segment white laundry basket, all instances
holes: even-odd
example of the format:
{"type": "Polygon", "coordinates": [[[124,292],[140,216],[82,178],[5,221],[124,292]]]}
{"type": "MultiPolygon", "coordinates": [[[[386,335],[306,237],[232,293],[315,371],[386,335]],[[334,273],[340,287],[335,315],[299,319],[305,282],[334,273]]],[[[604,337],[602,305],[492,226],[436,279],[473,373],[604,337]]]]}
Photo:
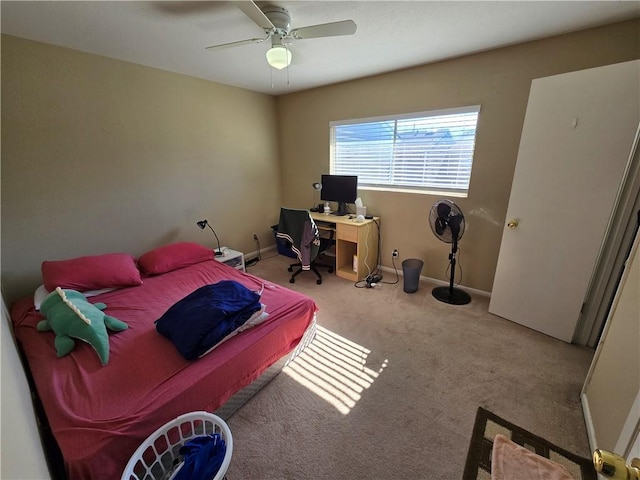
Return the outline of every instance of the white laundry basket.
{"type": "Polygon", "coordinates": [[[228,426],[219,416],[203,411],[185,413],[159,428],[146,439],[133,454],[124,470],[121,480],[171,480],[178,470],[179,449],[190,439],[198,436],[219,433],[226,444],[226,452],[221,467],[212,480],[222,480],[229,466],[233,450],[233,442],[231,432],[228,426]]]}

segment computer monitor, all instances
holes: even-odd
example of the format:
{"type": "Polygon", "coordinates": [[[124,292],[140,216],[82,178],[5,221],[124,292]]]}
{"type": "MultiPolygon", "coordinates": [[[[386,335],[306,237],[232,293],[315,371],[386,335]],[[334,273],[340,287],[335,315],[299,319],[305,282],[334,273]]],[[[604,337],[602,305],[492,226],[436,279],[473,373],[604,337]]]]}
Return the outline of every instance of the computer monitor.
{"type": "Polygon", "coordinates": [[[347,203],[355,203],[357,196],[357,191],[358,177],[346,175],[333,175],[323,174],[321,178],[322,187],[321,192],[321,200],[334,202],[338,202],[338,210],[332,214],[341,216],[347,214],[347,203]]]}

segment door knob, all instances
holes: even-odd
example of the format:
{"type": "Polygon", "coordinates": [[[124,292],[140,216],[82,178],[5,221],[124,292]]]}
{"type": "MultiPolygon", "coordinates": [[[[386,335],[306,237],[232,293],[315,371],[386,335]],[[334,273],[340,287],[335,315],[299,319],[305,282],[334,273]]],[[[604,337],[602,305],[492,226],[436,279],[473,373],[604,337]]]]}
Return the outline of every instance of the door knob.
{"type": "Polygon", "coordinates": [[[507,227],[511,229],[514,229],[518,227],[519,223],[517,219],[512,219],[507,223],[507,227]]]}
{"type": "Polygon", "coordinates": [[[625,459],[619,455],[609,451],[597,449],[593,454],[593,463],[596,471],[606,477],[618,480],[640,480],[640,459],[634,458],[631,463],[631,465],[627,465],[625,459]]]}

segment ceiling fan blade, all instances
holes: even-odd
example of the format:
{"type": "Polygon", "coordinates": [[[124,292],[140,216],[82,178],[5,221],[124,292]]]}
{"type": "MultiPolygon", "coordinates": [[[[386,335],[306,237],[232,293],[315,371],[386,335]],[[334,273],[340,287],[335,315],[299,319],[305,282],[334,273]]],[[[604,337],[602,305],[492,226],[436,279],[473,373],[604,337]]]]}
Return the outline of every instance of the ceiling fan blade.
{"type": "Polygon", "coordinates": [[[253,43],[259,43],[263,42],[269,38],[269,34],[264,37],[260,38],[255,38],[238,41],[221,44],[205,47],[206,50],[219,50],[243,45],[253,43]]]}
{"type": "Polygon", "coordinates": [[[296,39],[304,39],[324,37],[350,35],[354,34],[358,27],[352,19],[343,21],[321,24],[294,29],[290,32],[290,36],[296,39]]]}
{"type": "Polygon", "coordinates": [[[257,5],[254,1],[236,1],[235,3],[239,9],[243,11],[252,21],[262,28],[266,30],[274,29],[275,27],[269,19],[257,5]]]}

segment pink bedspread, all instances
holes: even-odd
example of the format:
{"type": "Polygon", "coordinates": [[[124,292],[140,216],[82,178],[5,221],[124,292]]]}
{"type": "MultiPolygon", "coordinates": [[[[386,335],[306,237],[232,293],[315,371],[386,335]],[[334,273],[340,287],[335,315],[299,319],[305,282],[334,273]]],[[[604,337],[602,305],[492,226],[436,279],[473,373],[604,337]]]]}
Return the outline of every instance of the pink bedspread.
{"type": "Polygon", "coordinates": [[[43,318],[35,309],[31,298],[17,302],[11,310],[15,333],[24,350],[53,433],[62,451],[69,479],[118,480],[130,456],[144,439],[158,427],[185,412],[200,410],[214,411],[240,389],[251,383],[267,368],[294,348],[312,322],[317,308],[313,299],[211,260],[155,277],[144,278],[142,286],[121,289],[90,298],[91,303],[104,302],[107,306],[105,312],[128,323],[129,330],[110,334],[110,359],[108,365],[102,367],[96,354],[88,344],[77,342],[74,350],[68,357],[56,358],[53,333],[36,331],[36,323],[43,318]],[[173,304],[200,286],[217,282],[223,279],[233,279],[254,290],[265,287],[261,300],[269,314],[267,321],[232,338],[201,359],[189,362],[180,355],[174,345],[155,330],[154,322],[173,304]]]}

